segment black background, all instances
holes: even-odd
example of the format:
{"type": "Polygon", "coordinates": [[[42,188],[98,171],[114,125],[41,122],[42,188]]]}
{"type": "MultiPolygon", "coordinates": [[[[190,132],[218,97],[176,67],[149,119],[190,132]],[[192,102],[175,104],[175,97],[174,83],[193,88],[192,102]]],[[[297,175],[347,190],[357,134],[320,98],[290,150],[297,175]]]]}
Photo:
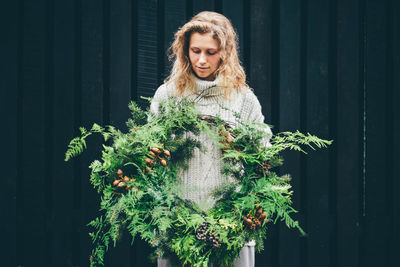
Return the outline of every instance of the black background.
{"type": "MultiPolygon", "coordinates": [[[[110,124],[124,129],[129,113],[127,105],[131,98],[146,106],[139,96],[152,96],[167,74],[170,66],[166,56],[166,49],[171,43],[174,31],[193,15],[203,10],[215,10],[230,18],[240,37],[240,55],[251,85],[262,104],[267,123],[274,125],[274,132],[299,129],[336,142],[327,150],[320,150],[304,156],[294,152],[285,154],[286,165],[279,171],[293,175],[294,207],[300,211],[296,216],[309,236],[303,237],[279,223],[271,227],[264,251],[256,257],[256,266],[306,267],[335,266],[396,266],[396,249],[399,239],[399,149],[400,53],[399,0],[253,0],[209,0],[205,1],[187,0],[18,0],[1,2],[1,69],[2,131],[6,134],[2,143],[3,221],[7,222],[2,230],[3,252],[1,266],[87,266],[91,245],[86,224],[98,214],[99,197],[88,181],[88,164],[99,156],[101,138],[89,139],[89,150],[76,160],[66,163],[62,160],[68,143],[77,134],[79,126],[89,127],[95,122],[104,125],[110,124]]],[[[106,258],[106,266],[154,266],[146,260],[150,249],[138,239],[131,248],[129,236],[125,235],[122,241],[106,258]]]]}

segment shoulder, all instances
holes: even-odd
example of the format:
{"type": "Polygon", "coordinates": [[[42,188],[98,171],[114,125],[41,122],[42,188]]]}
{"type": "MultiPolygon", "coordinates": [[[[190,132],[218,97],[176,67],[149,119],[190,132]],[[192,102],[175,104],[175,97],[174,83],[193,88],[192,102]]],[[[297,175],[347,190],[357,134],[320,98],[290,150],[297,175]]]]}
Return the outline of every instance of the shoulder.
{"type": "Polygon", "coordinates": [[[169,83],[165,83],[158,87],[158,88],[155,92],[155,93],[151,102],[150,108],[151,112],[156,113],[158,113],[160,104],[162,101],[167,99],[172,96],[176,95],[175,92],[175,87],[173,84],[169,83]]]}
{"type": "Polygon", "coordinates": [[[251,88],[247,86],[243,86],[241,90],[242,103],[242,107],[246,109],[251,109],[261,107],[260,103],[252,88],[251,88]]]}
{"type": "Polygon", "coordinates": [[[259,104],[259,101],[252,88],[248,87],[249,86],[246,86],[242,87],[242,95],[244,103],[249,104],[259,104]]]}
{"type": "Polygon", "coordinates": [[[158,99],[160,100],[165,99],[171,96],[175,95],[175,88],[174,84],[170,83],[165,83],[158,87],[158,88],[155,92],[153,99],[158,99]]]}
{"type": "Polygon", "coordinates": [[[254,92],[250,87],[246,86],[243,86],[241,91],[242,103],[240,112],[242,116],[242,118],[252,121],[263,122],[264,119],[262,113],[262,108],[260,103],[257,97],[254,92]]]}
{"type": "Polygon", "coordinates": [[[264,131],[268,134],[268,138],[264,139],[265,145],[270,146],[269,140],[272,135],[272,132],[270,128],[264,121],[264,116],[262,112],[262,107],[257,97],[251,88],[247,87],[242,90],[243,94],[243,98],[242,113],[241,111],[242,118],[252,122],[262,123],[265,124],[264,131]]]}

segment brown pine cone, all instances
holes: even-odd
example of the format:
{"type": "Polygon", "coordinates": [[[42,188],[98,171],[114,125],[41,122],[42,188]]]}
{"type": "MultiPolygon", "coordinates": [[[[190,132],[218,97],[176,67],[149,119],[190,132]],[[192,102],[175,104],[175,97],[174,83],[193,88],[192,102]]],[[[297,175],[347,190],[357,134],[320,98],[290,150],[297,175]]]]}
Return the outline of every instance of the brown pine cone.
{"type": "Polygon", "coordinates": [[[269,177],[269,170],[271,167],[270,163],[268,162],[270,161],[264,161],[262,164],[264,171],[267,177],[268,175],[269,177]]]}
{"type": "Polygon", "coordinates": [[[261,165],[257,165],[255,169],[255,172],[261,177],[263,176],[263,172],[264,174],[265,172],[266,176],[269,176],[269,170],[271,167],[270,163],[267,161],[263,161],[261,165]]]}
{"type": "Polygon", "coordinates": [[[164,167],[168,164],[167,163],[165,159],[161,159],[161,161],[160,162],[163,167],[164,167]]]}
{"type": "Polygon", "coordinates": [[[261,207],[258,207],[256,212],[256,216],[259,217],[260,217],[260,216],[263,212],[261,207]]]}
{"type": "Polygon", "coordinates": [[[147,158],[145,158],[145,162],[150,165],[154,164],[153,163],[153,161],[151,159],[147,158]]]}
{"type": "Polygon", "coordinates": [[[251,227],[252,223],[252,220],[248,218],[245,216],[244,215],[243,220],[246,225],[246,226],[251,227]]]}
{"type": "MultiPolygon", "coordinates": [[[[266,217],[266,213],[265,212],[261,212],[263,213],[259,216],[259,219],[262,223],[264,221],[266,217]]],[[[268,223],[268,220],[267,221],[268,223]]]]}
{"type": "Polygon", "coordinates": [[[263,176],[263,172],[264,170],[262,166],[258,165],[257,165],[255,169],[255,171],[261,178],[263,176]]]}
{"type": "Polygon", "coordinates": [[[151,151],[157,154],[160,154],[161,152],[161,150],[159,148],[155,147],[150,149],[152,150],[151,151]]]}
{"type": "Polygon", "coordinates": [[[163,152],[167,157],[170,157],[171,154],[169,153],[171,152],[165,149],[163,152]]]}
{"type": "Polygon", "coordinates": [[[226,142],[228,143],[232,143],[233,141],[233,139],[230,133],[228,131],[226,137],[226,142]]]}

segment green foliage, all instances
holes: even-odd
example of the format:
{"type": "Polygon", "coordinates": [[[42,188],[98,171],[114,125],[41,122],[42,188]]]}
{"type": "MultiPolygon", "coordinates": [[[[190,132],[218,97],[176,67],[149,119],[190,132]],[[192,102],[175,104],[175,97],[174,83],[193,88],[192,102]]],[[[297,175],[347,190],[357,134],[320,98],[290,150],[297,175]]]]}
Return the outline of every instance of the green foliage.
{"type": "Polygon", "coordinates": [[[137,105],[135,102],[131,101],[130,105],[129,103],[129,108],[131,112],[131,116],[126,123],[129,129],[134,129],[135,126],[141,126],[146,124],[147,122],[147,113],[139,107],[137,105]]]}
{"type": "Polygon", "coordinates": [[[284,132],[273,135],[270,146],[266,141],[271,137],[265,132],[264,125],[244,121],[236,114],[239,124],[234,128],[218,118],[201,118],[191,102],[172,98],[161,104],[161,112],[157,115],[141,110],[134,102],[129,105],[132,115],[127,123],[129,130],[126,134],[111,126],[104,128],[96,124],[88,131],[81,127],[81,136],[73,138],[66,153],[66,161],[82,153],[86,146],[86,138],[95,133],[101,134],[110,145],[103,145],[101,159],[93,161],[89,166],[91,170],[90,180],[101,196],[100,210],[103,214],[88,224],[94,231],[90,233],[94,246],[90,260],[91,266],[104,265],[104,256],[110,245],[116,246],[123,233],[129,233],[133,241],[137,235],[155,248],[154,257],[167,256],[181,263],[193,266],[206,266],[210,263],[221,265],[231,265],[238,256],[245,243],[252,239],[256,241],[258,250],[262,250],[263,239],[267,237],[267,221],[282,221],[290,228],[296,228],[305,235],[298,222],[291,218],[291,214],[297,212],[292,208],[290,179],[288,175],[279,177],[272,169],[283,164],[280,153],[286,149],[304,152],[303,147],[325,147],[331,143],[308,134],[284,132]],[[203,132],[207,133],[222,151],[224,174],[236,177],[236,182],[227,183],[214,190],[213,195],[216,200],[215,206],[205,212],[197,204],[180,197],[181,187],[177,175],[179,168],[183,168],[196,147],[201,149],[201,145],[193,138],[183,138],[188,131],[195,136],[203,132]],[[215,248],[196,238],[196,230],[205,222],[209,223],[209,231],[218,236],[221,247],[215,248]],[[250,229],[243,222],[245,216],[254,216],[256,207],[261,207],[268,217],[260,227],[250,229]]]}

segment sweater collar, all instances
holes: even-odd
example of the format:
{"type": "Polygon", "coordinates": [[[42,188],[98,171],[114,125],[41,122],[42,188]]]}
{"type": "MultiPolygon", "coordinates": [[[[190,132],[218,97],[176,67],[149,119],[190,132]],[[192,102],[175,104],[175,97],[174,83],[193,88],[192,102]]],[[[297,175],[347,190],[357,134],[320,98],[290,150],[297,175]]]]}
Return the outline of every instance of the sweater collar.
{"type": "Polygon", "coordinates": [[[213,81],[209,81],[200,79],[195,76],[194,75],[194,79],[196,86],[195,96],[208,97],[213,97],[220,96],[224,94],[224,92],[221,87],[218,86],[219,82],[220,82],[220,78],[218,77],[213,81]]]}

